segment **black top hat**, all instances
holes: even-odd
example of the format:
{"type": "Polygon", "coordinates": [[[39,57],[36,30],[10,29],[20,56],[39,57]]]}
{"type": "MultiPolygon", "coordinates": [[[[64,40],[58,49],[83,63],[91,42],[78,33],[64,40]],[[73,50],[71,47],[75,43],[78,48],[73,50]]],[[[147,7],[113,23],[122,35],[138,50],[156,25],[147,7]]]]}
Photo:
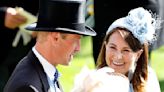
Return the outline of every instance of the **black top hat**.
{"type": "Polygon", "coordinates": [[[85,7],[85,1],[83,0],[40,0],[40,4],[38,20],[36,23],[31,24],[25,28],[28,30],[39,31],[43,31],[60,32],[65,32],[78,34],[94,36],[96,35],[96,32],[92,29],[89,27],[85,25],[85,15],[84,11],[85,7]]]}

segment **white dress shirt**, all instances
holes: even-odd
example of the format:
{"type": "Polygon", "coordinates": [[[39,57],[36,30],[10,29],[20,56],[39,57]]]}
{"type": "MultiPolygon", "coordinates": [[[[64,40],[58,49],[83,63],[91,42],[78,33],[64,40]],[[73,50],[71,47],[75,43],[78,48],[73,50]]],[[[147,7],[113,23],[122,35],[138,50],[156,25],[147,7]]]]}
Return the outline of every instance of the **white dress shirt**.
{"type": "Polygon", "coordinates": [[[47,78],[50,88],[48,92],[61,92],[59,88],[58,89],[56,82],[54,85],[54,75],[56,71],[56,68],[45,59],[35,48],[34,46],[32,49],[32,50],[40,62],[43,67],[44,71],[46,74],[47,78]]]}

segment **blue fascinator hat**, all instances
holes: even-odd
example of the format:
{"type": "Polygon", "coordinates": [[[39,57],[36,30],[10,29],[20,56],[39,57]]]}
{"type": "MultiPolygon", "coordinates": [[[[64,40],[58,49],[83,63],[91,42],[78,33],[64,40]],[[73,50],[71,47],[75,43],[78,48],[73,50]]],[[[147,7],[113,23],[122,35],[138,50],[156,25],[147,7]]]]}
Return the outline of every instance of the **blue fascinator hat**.
{"type": "Polygon", "coordinates": [[[153,15],[151,11],[145,10],[144,8],[140,7],[136,8],[131,10],[130,11],[127,16],[121,18],[116,20],[112,23],[108,29],[106,34],[108,34],[113,31],[113,29],[118,27],[123,28],[125,28],[129,30],[133,35],[133,36],[139,40],[141,44],[148,43],[150,44],[155,41],[157,36],[156,35],[156,30],[160,28],[161,21],[160,18],[159,18],[155,15],[153,15]]]}

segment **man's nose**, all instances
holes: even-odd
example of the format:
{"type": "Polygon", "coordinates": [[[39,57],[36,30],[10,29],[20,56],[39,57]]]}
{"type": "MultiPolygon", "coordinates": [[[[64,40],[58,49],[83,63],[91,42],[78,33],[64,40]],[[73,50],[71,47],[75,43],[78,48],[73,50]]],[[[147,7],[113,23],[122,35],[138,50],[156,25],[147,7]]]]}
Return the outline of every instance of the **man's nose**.
{"type": "Polygon", "coordinates": [[[80,40],[79,40],[76,45],[75,52],[79,52],[81,48],[81,44],[80,40]]]}

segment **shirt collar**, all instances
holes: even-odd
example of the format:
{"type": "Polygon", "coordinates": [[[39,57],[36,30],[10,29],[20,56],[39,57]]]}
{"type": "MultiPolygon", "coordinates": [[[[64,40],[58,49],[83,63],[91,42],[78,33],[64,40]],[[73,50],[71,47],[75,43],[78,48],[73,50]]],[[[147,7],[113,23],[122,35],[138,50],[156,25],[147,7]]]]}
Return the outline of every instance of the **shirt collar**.
{"type": "Polygon", "coordinates": [[[56,71],[56,68],[45,59],[35,48],[34,46],[32,49],[32,50],[36,56],[39,60],[42,65],[44,70],[48,77],[52,80],[54,80],[54,75],[56,71]]]}

